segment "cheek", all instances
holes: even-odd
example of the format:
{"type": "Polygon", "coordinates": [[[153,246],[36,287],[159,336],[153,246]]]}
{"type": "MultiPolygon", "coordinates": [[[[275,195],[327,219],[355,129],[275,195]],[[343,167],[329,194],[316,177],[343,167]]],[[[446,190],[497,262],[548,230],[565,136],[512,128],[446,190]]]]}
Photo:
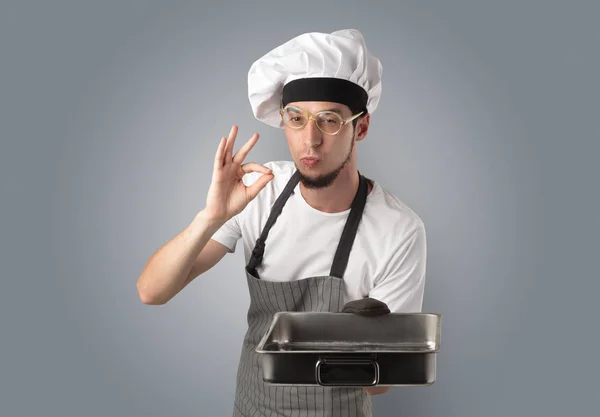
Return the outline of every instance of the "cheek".
{"type": "Polygon", "coordinates": [[[294,149],[298,148],[299,144],[300,143],[296,134],[295,133],[297,132],[285,132],[286,137],[288,145],[290,149],[294,149]]]}
{"type": "Polygon", "coordinates": [[[292,157],[294,157],[304,151],[304,145],[302,140],[298,136],[294,134],[296,132],[293,132],[289,134],[286,133],[286,136],[288,147],[292,157]]]}
{"type": "Polygon", "coordinates": [[[288,141],[288,142],[293,143],[297,142],[300,138],[301,131],[289,128],[290,127],[285,127],[284,129],[284,133],[288,141]]]}

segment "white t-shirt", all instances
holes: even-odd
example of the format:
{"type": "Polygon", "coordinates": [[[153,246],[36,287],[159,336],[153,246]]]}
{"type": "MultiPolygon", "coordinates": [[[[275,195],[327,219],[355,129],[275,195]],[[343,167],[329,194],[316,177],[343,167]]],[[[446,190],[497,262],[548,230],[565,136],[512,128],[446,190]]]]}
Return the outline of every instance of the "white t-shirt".
{"type": "MultiPolygon", "coordinates": [[[[370,296],[387,304],[391,312],[421,312],[426,272],[426,236],[424,224],[418,215],[404,203],[374,181],[373,187],[367,198],[366,204],[344,275],[345,302],[370,296]]],[[[313,208],[303,198],[298,184],[289,198],[267,237],[262,263],[256,268],[260,279],[271,281],[291,281],[303,278],[329,275],[335,252],[350,210],[338,213],[326,213],[313,208]]],[[[274,177],[246,207],[242,212],[225,223],[211,238],[229,248],[230,253],[235,251],[237,241],[242,237],[246,264],[270,214],[271,208],[296,169],[292,161],[273,161],[263,164],[273,171],[274,177]]],[[[243,181],[248,187],[263,173],[251,173],[244,176],[243,181]]]]}

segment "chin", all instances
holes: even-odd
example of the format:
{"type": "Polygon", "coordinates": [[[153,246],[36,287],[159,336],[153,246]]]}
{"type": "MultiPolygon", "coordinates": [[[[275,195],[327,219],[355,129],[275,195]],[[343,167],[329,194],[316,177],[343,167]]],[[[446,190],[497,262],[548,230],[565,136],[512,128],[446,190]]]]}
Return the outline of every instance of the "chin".
{"type": "Polygon", "coordinates": [[[339,174],[339,170],[327,171],[320,169],[318,173],[310,170],[307,172],[300,168],[298,168],[300,175],[300,180],[304,185],[306,187],[310,189],[321,189],[328,188],[335,180],[339,174]]]}

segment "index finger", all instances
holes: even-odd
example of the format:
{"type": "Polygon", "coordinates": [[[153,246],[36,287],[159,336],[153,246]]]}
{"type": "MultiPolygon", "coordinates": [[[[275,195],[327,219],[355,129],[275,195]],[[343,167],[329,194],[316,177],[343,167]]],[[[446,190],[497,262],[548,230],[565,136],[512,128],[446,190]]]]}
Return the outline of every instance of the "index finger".
{"type": "Polygon", "coordinates": [[[226,157],[225,163],[231,161],[232,157],[233,149],[238,131],[238,127],[235,125],[233,125],[228,136],[225,151],[225,159],[226,157]]]}
{"type": "Polygon", "coordinates": [[[233,162],[241,164],[244,159],[245,159],[247,155],[256,143],[259,137],[259,133],[254,133],[252,137],[238,150],[233,158],[233,162]]]}
{"type": "Polygon", "coordinates": [[[214,164],[213,168],[213,172],[215,172],[223,166],[223,155],[225,151],[225,147],[226,141],[225,137],[222,137],[219,143],[218,149],[217,150],[215,154],[214,164]]]}

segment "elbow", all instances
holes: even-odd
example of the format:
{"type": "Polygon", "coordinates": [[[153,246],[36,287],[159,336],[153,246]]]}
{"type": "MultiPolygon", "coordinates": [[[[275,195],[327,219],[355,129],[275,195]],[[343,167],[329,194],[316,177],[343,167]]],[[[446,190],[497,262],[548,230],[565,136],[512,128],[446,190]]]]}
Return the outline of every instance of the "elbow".
{"type": "Polygon", "coordinates": [[[155,299],[151,297],[145,296],[144,294],[140,293],[139,296],[142,303],[146,305],[164,305],[165,303],[166,302],[162,301],[155,299]]]}
{"type": "Polygon", "coordinates": [[[142,280],[138,280],[138,281],[136,286],[139,298],[142,303],[148,305],[164,305],[166,302],[157,298],[157,297],[147,291],[144,287],[142,280]]]}

